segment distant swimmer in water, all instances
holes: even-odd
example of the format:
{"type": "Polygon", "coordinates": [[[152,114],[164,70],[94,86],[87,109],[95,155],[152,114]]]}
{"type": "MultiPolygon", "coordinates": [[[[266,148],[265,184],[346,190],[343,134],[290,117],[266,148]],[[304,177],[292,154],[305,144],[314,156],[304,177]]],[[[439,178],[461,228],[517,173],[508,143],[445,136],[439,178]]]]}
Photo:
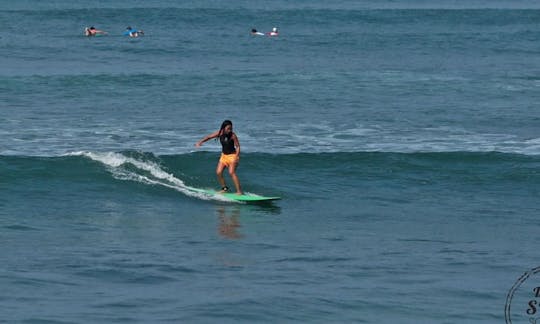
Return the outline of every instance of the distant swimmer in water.
{"type": "Polygon", "coordinates": [[[230,190],[226,185],[223,175],[223,171],[227,167],[230,175],[235,185],[237,194],[242,194],[242,190],[236,171],[239,163],[240,153],[240,146],[238,138],[233,131],[233,126],[231,120],[224,120],[219,130],[206,136],[195,144],[196,147],[200,147],[205,142],[211,139],[218,138],[222,146],[222,151],[216,170],[218,180],[222,188],[221,192],[226,192],[230,190]]]}
{"type": "Polygon", "coordinates": [[[140,30],[133,29],[132,27],[128,26],[126,29],[126,30],[124,33],[125,36],[134,37],[138,37],[142,35],[144,35],[144,31],[140,30]]]}
{"type": "Polygon", "coordinates": [[[90,36],[102,35],[106,35],[107,33],[107,32],[100,30],[97,29],[93,26],[89,27],[86,27],[85,30],[85,36],[92,37],[90,36]]]}
{"type": "Polygon", "coordinates": [[[278,36],[279,34],[278,29],[277,27],[273,27],[272,31],[267,33],[268,36],[278,36]]]}
{"type": "Polygon", "coordinates": [[[265,34],[261,32],[259,32],[255,29],[252,29],[251,31],[251,35],[258,36],[264,36],[265,34]]]}

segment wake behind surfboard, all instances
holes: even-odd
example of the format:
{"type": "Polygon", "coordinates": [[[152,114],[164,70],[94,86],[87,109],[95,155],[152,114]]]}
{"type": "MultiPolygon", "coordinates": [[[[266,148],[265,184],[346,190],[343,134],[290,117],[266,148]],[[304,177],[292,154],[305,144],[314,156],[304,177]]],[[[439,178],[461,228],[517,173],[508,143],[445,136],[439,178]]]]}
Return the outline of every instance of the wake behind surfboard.
{"type": "Polygon", "coordinates": [[[146,156],[141,157],[136,155],[132,156],[123,153],[109,152],[105,153],[85,152],[75,152],[67,154],[74,156],[84,156],[90,159],[105,164],[116,179],[137,181],[145,184],[158,185],[173,189],[189,196],[207,200],[211,200],[245,202],[260,203],[281,199],[280,197],[272,197],[262,196],[250,193],[242,195],[238,195],[235,193],[222,193],[218,191],[206,189],[201,189],[188,186],[180,179],[162,169],[158,163],[148,160],[146,156]]]}
{"type": "Polygon", "coordinates": [[[194,192],[201,193],[207,195],[211,197],[220,197],[225,198],[228,200],[242,202],[261,202],[278,200],[282,198],[274,196],[273,197],[263,196],[258,195],[249,193],[240,195],[235,193],[224,193],[217,191],[209,189],[202,189],[190,187],[185,188],[194,192]]]}

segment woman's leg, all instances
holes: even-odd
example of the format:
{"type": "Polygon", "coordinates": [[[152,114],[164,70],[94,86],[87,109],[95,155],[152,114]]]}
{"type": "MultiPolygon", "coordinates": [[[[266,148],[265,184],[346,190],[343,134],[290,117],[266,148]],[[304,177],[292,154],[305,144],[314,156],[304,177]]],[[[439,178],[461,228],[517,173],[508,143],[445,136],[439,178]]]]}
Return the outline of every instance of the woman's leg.
{"type": "Polygon", "coordinates": [[[237,194],[241,194],[243,193],[241,187],[238,177],[236,174],[236,169],[238,165],[238,163],[233,163],[235,164],[231,164],[228,168],[229,173],[235,185],[237,194]]]}
{"type": "Polygon", "coordinates": [[[222,163],[220,162],[219,161],[216,169],[216,173],[218,181],[222,188],[226,187],[226,184],[223,175],[223,171],[225,167],[226,166],[222,163]]]}

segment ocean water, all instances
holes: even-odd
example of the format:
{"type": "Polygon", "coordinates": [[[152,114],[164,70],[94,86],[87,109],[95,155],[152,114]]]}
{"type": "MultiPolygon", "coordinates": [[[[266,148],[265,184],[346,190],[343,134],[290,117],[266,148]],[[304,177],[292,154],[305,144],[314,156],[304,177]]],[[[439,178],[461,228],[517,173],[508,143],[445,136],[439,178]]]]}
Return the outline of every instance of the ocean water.
{"type": "Polygon", "coordinates": [[[537,319],[526,311],[533,294],[521,288],[512,302],[509,292],[523,273],[540,265],[538,250],[540,179],[540,3],[531,1],[222,1],[24,1],[0,1],[0,320],[6,323],[316,322],[321,323],[502,323],[510,317],[513,323],[529,323],[537,319]],[[232,119],[242,150],[238,174],[246,192],[283,197],[270,204],[240,204],[195,194],[186,187],[216,188],[215,168],[221,147],[211,140],[197,150],[193,144],[218,128],[224,119],[232,119]],[[92,25],[109,33],[104,37],[84,38],[84,27],[92,25]],[[132,39],[121,36],[127,25],[146,31],[143,37],[132,39]],[[278,26],[279,37],[250,36],[251,27],[266,32],[278,26]]]}

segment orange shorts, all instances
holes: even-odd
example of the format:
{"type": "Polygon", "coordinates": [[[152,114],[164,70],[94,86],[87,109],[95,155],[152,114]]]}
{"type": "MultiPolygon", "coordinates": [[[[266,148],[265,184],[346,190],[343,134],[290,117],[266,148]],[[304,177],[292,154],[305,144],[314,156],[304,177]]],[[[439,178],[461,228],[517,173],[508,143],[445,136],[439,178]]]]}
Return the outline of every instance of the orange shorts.
{"type": "Polygon", "coordinates": [[[228,167],[229,167],[234,164],[238,164],[239,162],[239,156],[236,154],[226,154],[222,153],[220,158],[219,161],[221,163],[228,167]]]}

